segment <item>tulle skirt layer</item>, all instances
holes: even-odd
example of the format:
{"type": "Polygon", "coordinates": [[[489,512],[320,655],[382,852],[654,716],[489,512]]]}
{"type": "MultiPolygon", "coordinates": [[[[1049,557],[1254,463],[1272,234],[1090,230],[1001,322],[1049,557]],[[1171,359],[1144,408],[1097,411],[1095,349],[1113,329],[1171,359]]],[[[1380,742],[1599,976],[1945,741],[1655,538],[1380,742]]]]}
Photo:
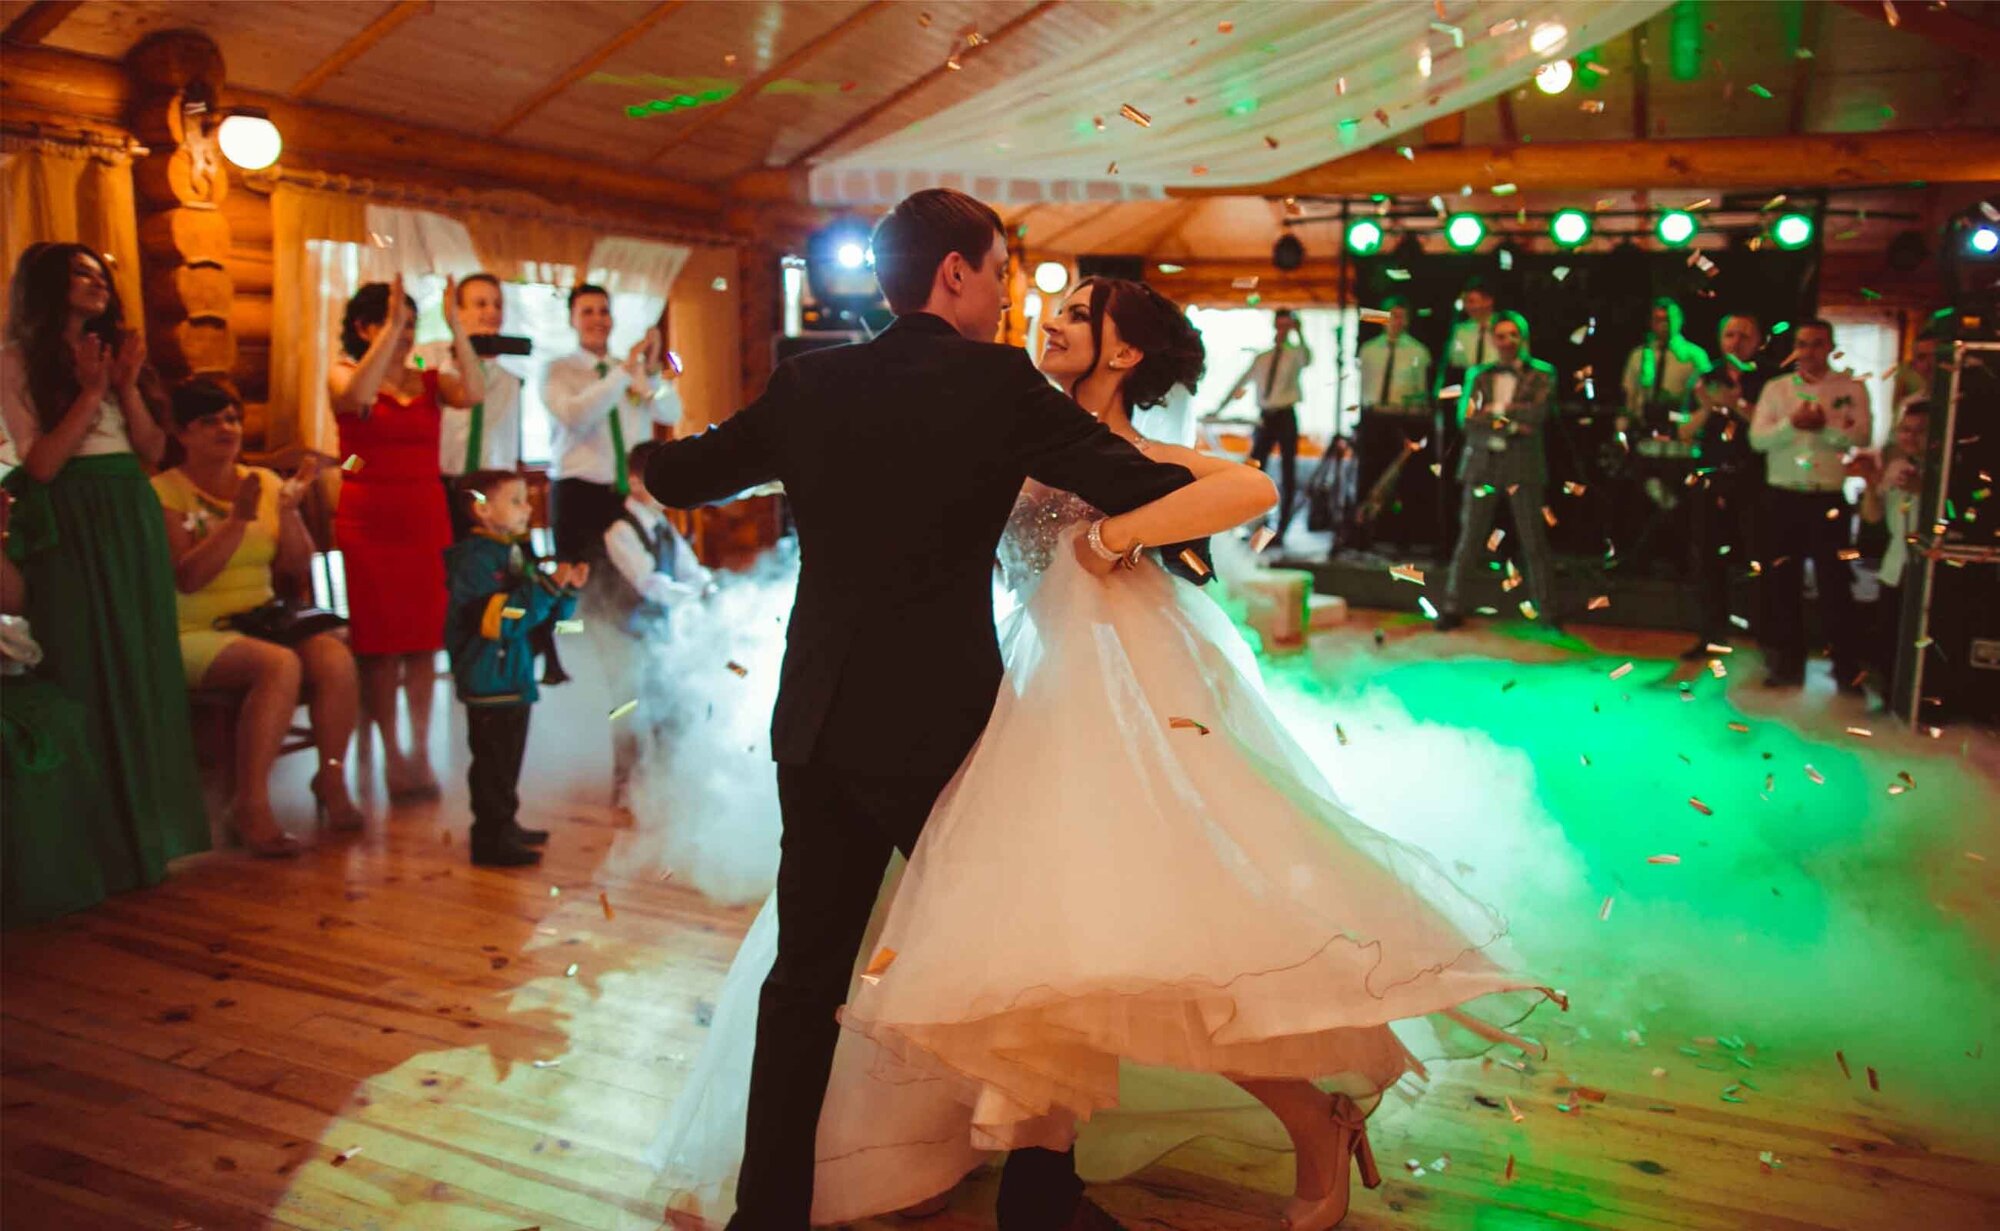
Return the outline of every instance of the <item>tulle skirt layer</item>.
{"type": "MultiPolygon", "coordinates": [[[[1004,630],[1007,679],[986,733],[944,794],[861,955],[820,1130],[814,1221],[832,1221],[900,1208],[951,1186],[989,1150],[1072,1144],[1076,1123],[1115,1105],[1142,1065],[1251,1078],[1304,1078],[1368,1101],[1430,1058],[1474,1053],[1501,1041],[1536,1047],[1504,1032],[1546,997],[1504,952],[1505,921],[1457,888],[1431,857],[1357,822],[1269,710],[1249,647],[1209,596],[1151,566],[1099,580],[1058,554],[1041,585],[1004,630]]],[[[742,1054],[697,1071],[695,1084],[747,1082],[749,1018],[776,940],[768,907],[741,953],[714,1022],[714,1046],[742,1054]]],[[[714,1202],[719,1157],[732,1172],[741,1145],[741,1092],[733,1093],[733,1144],[679,1108],[655,1155],[679,1185],[714,1202]]],[[[728,1100],[690,1088],[713,1116],[728,1100]]]]}

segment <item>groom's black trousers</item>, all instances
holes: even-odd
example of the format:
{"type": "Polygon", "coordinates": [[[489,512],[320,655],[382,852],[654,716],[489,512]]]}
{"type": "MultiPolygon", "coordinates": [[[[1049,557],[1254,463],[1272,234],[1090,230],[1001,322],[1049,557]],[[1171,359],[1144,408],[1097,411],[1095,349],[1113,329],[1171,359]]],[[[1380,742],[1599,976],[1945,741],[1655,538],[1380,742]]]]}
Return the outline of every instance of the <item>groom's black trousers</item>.
{"type": "MultiPolygon", "coordinates": [[[[853,771],[815,764],[779,765],[777,773],[784,824],[778,886],[779,947],[773,969],[762,988],[737,1207],[729,1231],[806,1231],[809,1221],[816,1132],[838,1037],[835,1011],[846,999],[860,946],[893,848],[910,854],[938,795],[950,779],[951,772],[899,775],[853,771]]],[[[1009,1156],[999,1195],[999,1222],[1004,1231],[1057,1231],[1069,1221],[1082,1190],[1070,1153],[1020,1149],[1009,1156]]]]}

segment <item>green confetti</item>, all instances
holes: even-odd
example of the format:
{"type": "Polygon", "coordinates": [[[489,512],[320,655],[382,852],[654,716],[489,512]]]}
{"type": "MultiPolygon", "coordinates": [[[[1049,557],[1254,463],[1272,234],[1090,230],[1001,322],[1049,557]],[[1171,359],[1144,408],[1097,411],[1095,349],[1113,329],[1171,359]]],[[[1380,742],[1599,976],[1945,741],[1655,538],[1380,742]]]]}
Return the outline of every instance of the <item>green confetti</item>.
{"type": "Polygon", "coordinates": [[[1865,286],[1860,289],[1865,301],[1871,302],[1880,300],[1882,297],[1881,293],[1865,286]]]}
{"type": "Polygon", "coordinates": [[[1760,98],[1767,100],[1771,99],[1773,95],[1771,91],[1760,84],[1752,84],[1749,88],[1750,92],[1760,98]]]}

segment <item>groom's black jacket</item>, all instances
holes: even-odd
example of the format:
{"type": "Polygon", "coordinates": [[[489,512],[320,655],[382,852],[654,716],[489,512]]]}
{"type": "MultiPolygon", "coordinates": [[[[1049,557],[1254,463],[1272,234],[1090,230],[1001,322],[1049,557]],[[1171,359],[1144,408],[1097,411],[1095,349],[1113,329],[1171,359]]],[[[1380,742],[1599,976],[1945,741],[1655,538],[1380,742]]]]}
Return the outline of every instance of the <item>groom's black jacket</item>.
{"type": "Polygon", "coordinates": [[[1150,461],[1050,385],[1020,348],[964,340],[941,317],[913,313],[869,342],[801,354],[778,366],[764,394],[715,429],[656,450],[643,475],[648,491],[669,507],[704,505],[774,478],[785,484],[798,530],[802,564],[772,729],[774,760],[886,773],[949,773],[971,748],[988,720],[1003,671],[991,611],[995,547],[1026,477],[1075,493],[1106,512],[1125,512],[1193,481],[1187,468],[1150,461]]]}

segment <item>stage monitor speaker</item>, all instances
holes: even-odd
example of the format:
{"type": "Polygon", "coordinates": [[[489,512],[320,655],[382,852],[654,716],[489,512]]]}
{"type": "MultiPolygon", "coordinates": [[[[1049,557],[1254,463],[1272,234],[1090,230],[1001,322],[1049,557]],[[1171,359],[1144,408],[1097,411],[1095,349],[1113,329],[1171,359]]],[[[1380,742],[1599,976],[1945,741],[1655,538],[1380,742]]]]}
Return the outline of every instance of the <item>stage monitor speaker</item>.
{"type": "Polygon", "coordinates": [[[1101,276],[1137,282],[1145,281],[1146,259],[1142,256],[1128,255],[1087,254],[1077,257],[1077,268],[1079,280],[1094,276],[1101,276]]]}

